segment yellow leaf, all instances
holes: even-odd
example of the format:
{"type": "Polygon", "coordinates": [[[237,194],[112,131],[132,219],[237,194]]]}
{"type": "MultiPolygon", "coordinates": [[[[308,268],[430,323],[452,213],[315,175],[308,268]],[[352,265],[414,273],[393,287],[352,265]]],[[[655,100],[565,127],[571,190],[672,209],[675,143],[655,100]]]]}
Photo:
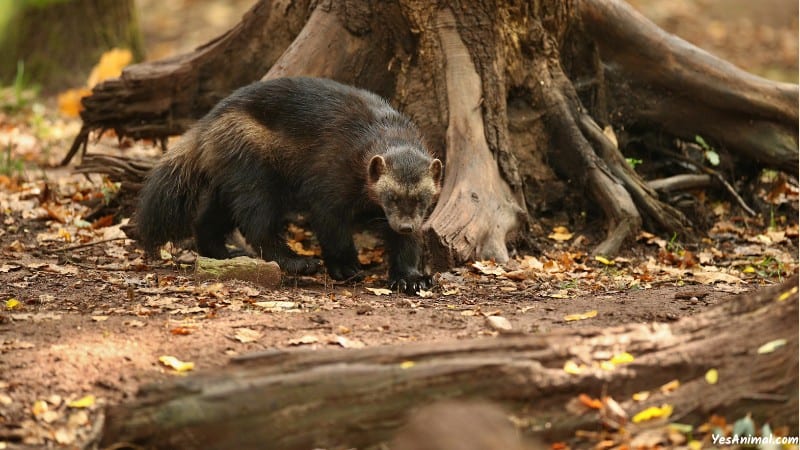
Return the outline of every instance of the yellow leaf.
{"type": "Polygon", "coordinates": [[[591,318],[596,317],[598,313],[597,310],[592,310],[587,312],[579,314],[573,314],[565,316],[564,319],[566,322],[573,321],[583,320],[591,318]]]}
{"type": "Polygon", "coordinates": [[[696,440],[691,440],[687,445],[690,450],[701,450],[703,446],[703,442],[696,440]]]}
{"type": "Polygon", "coordinates": [[[607,371],[611,371],[615,369],[617,367],[610,361],[602,361],[600,364],[600,368],[607,371]]]}
{"type": "Polygon", "coordinates": [[[788,291],[781,293],[777,299],[778,302],[784,301],[790,297],[790,296],[798,291],[798,287],[794,287],[788,291]]]}
{"type": "Polygon", "coordinates": [[[746,266],[742,271],[744,273],[754,273],[756,272],[754,268],[755,267],[750,266],[746,266]]]}
{"type": "Polygon", "coordinates": [[[72,408],[86,408],[90,407],[94,405],[96,399],[94,395],[90,394],[79,399],[69,402],[68,406],[72,408]]]}
{"type": "Polygon", "coordinates": [[[194,369],[194,362],[184,362],[180,360],[173,356],[159,356],[159,361],[164,365],[171,368],[180,373],[190,371],[194,369]]]}
{"type": "Polygon", "coordinates": [[[768,354],[773,352],[786,344],[786,339],[777,339],[764,344],[758,348],[757,353],[760,354],[768,354]]]}
{"type": "Polygon", "coordinates": [[[62,238],[63,238],[65,242],[72,242],[72,237],[71,233],[67,230],[63,228],[59,228],[58,235],[62,238]]]}
{"type": "Polygon", "coordinates": [[[5,303],[6,309],[11,310],[17,308],[21,305],[20,301],[15,298],[9,298],[5,303]]]}
{"type": "Polygon", "coordinates": [[[623,352],[613,356],[610,361],[611,362],[616,365],[630,363],[634,361],[634,356],[627,352],[623,352]]]}
{"type": "Polygon", "coordinates": [[[649,407],[633,416],[632,421],[634,423],[640,423],[642,422],[660,418],[667,418],[671,415],[673,411],[673,407],[668,404],[664,404],[659,407],[649,407]]]}
{"type": "Polygon", "coordinates": [[[401,368],[404,369],[409,369],[415,366],[415,362],[413,361],[403,361],[400,365],[401,368]]]}
{"type": "Polygon", "coordinates": [[[44,413],[48,411],[49,407],[45,400],[38,400],[34,402],[31,408],[31,411],[34,416],[39,417],[43,415],[44,413]]]}
{"type": "Polygon", "coordinates": [[[570,360],[569,360],[565,362],[564,368],[563,370],[567,373],[575,375],[582,373],[583,369],[582,367],[577,365],[574,361],[570,360]]]}
{"type": "Polygon", "coordinates": [[[59,93],[57,99],[59,111],[65,116],[74,118],[79,116],[80,111],[82,111],[83,107],[81,103],[81,99],[91,94],[90,90],[86,88],[79,88],[75,89],[72,89],[59,93]]]}
{"type": "Polygon", "coordinates": [[[614,261],[608,259],[602,256],[598,255],[593,258],[597,261],[598,261],[605,265],[613,265],[614,263],[614,261]]]}
{"type": "Polygon", "coordinates": [[[648,397],[649,399],[650,392],[648,391],[642,391],[633,394],[632,397],[633,400],[638,402],[645,401],[648,397]]]}
{"type": "Polygon", "coordinates": [[[132,54],[130,50],[124,49],[114,48],[102,54],[100,60],[94,67],[91,72],[87,82],[87,87],[92,88],[97,84],[110,78],[115,78],[120,76],[123,68],[132,62],[132,54]]]}
{"type": "Polygon", "coordinates": [[[707,371],[705,375],[705,379],[707,383],[713,385],[717,383],[719,378],[719,375],[717,369],[712,368],[707,371]]]}

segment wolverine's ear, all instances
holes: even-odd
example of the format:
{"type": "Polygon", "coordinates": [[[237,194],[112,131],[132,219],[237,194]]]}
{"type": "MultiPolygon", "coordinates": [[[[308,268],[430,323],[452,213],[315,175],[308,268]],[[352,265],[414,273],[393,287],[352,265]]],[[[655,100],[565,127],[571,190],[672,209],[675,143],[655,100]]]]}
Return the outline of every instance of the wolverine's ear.
{"type": "Polygon", "coordinates": [[[379,179],[386,171],[386,163],[383,157],[379,155],[374,155],[369,163],[368,170],[368,182],[372,184],[376,183],[379,179]]]}
{"type": "Polygon", "coordinates": [[[441,185],[442,169],[442,162],[438,159],[433,159],[429,167],[432,177],[437,185],[441,185]]]}

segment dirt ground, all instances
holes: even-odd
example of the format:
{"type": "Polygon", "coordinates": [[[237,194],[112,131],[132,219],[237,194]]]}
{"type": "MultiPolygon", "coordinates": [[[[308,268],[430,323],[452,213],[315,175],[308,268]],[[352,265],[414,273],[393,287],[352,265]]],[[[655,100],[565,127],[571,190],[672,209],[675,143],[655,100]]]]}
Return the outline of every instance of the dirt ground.
{"type": "MultiPolygon", "coordinates": [[[[797,271],[796,184],[793,193],[794,215],[775,222],[768,218],[748,222],[728,210],[721,212],[712,235],[699,244],[683,244],[643,235],[634,247],[611,263],[586,257],[593,235],[563,241],[556,235],[536,255],[520,255],[507,266],[481,265],[460,267],[438,275],[439,286],[426,296],[378,295],[385,282],[384,266],[375,265],[364,284],[332,284],[323,276],[284,279],[281,288],[273,290],[247,282],[197,282],[190,267],[167,260],[147,263],[133,241],[121,239],[118,226],[81,226],[62,218],[79,216],[92,208],[91,202],[76,200],[103,189],[101,181],[80,178],[63,170],[33,170],[26,183],[0,183],[3,228],[0,232],[0,338],[0,449],[22,445],[78,447],[91,433],[103,406],[130,400],[140,385],[181,375],[158,360],[171,355],[201,371],[224,365],[231,356],[264,349],[295,347],[355,347],[498,336],[498,327],[486,321],[489,316],[505,317],[515,333],[542,333],[556,328],[617,325],[630,322],[668,322],[703,311],[731,295],[772,284],[797,271]]],[[[631,2],[663,26],[755,72],[791,82],[797,82],[797,2],[772,0],[770,6],[744,11],[723,7],[735,2],[705,0],[665,2],[638,0],[631,2]]],[[[251,2],[140,0],[142,25],[152,58],[191,48],[225,30],[251,2]]],[[[52,150],[59,157],[66,149],[52,150]]]]}

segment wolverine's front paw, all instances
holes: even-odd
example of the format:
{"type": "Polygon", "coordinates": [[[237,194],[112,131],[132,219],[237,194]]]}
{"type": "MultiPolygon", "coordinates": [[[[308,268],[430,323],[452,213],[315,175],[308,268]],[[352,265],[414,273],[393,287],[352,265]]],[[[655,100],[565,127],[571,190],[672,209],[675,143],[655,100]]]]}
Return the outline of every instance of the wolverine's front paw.
{"type": "Polygon", "coordinates": [[[392,290],[400,291],[410,295],[414,295],[421,290],[430,288],[434,283],[431,276],[422,274],[418,272],[413,272],[415,273],[390,276],[389,283],[389,288],[392,290]]]}
{"type": "Polygon", "coordinates": [[[339,281],[360,281],[363,277],[360,266],[357,262],[344,263],[330,262],[326,261],[327,272],[332,279],[339,281]]]}

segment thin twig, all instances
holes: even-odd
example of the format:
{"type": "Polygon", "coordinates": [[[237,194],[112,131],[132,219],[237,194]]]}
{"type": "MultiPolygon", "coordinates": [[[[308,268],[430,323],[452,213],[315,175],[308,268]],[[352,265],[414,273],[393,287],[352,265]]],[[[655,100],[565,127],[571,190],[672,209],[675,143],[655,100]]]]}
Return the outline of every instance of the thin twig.
{"type": "Polygon", "coordinates": [[[100,244],[120,240],[127,240],[131,238],[125,237],[117,237],[115,238],[104,239],[99,241],[94,241],[86,243],[63,247],[55,249],[45,249],[43,253],[57,253],[89,247],[100,244]]]}
{"type": "Polygon", "coordinates": [[[751,208],[747,204],[736,191],[724,178],[718,171],[699,164],[691,159],[665,148],[656,145],[652,147],[658,151],[678,160],[693,167],[697,170],[713,177],[719,181],[723,186],[736,201],[743,210],[751,217],[755,217],[758,214],[751,208]]]}

